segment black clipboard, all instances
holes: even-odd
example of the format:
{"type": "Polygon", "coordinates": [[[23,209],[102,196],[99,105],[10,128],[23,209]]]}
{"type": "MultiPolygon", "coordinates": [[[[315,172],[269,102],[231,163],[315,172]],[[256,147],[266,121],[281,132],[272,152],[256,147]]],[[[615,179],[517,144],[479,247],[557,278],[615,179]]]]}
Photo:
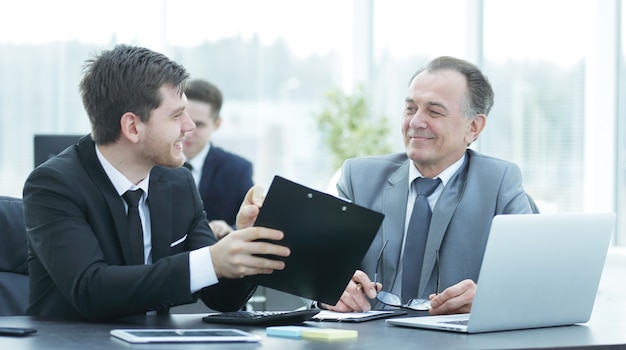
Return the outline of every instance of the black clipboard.
{"type": "Polygon", "coordinates": [[[351,278],[360,264],[383,221],[384,215],[376,211],[363,207],[329,194],[312,189],[279,176],[275,176],[271,184],[254,226],[259,226],[278,229],[284,232],[284,239],[276,243],[289,247],[292,254],[286,258],[271,256],[269,258],[285,260],[285,269],[266,275],[256,275],[246,277],[253,283],[299,296],[332,305],[337,303],[351,278]]]}

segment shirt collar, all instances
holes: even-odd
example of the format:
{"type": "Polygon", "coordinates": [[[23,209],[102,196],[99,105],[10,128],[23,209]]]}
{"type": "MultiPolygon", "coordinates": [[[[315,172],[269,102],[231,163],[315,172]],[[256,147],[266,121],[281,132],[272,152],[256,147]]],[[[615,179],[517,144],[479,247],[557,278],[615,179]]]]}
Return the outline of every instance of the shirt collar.
{"type": "Polygon", "coordinates": [[[196,156],[191,159],[188,159],[187,162],[191,165],[194,170],[198,170],[202,169],[204,161],[211,147],[211,143],[209,142],[196,156]]]}
{"type": "MultiPolygon", "coordinates": [[[[442,172],[433,178],[440,178],[444,187],[447,183],[456,172],[462,165],[466,156],[464,152],[462,157],[457,161],[447,168],[442,171],[442,172]]],[[[413,161],[409,160],[411,165],[409,168],[409,175],[408,179],[409,183],[409,188],[411,188],[411,184],[415,179],[419,177],[423,177],[422,175],[416,167],[413,161]]]]}
{"type": "Polygon", "coordinates": [[[141,187],[145,194],[145,198],[147,198],[149,185],[149,179],[150,175],[146,176],[139,184],[135,185],[111,164],[104,156],[96,144],[95,148],[97,157],[110,181],[111,181],[119,196],[121,196],[128,190],[134,190],[141,187]]]}

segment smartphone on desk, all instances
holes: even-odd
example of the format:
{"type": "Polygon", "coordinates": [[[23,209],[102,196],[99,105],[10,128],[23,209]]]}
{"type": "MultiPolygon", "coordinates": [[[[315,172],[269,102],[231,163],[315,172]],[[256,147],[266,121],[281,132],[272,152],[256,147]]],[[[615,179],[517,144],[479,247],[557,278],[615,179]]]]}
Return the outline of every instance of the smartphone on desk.
{"type": "Polygon", "coordinates": [[[236,329],[114,329],[109,332],[113,336],[131,343],[178,343],[201,342],[258,342],[262,339],[256,335],[236,329]]]}
{"type": "Polygon", "coordinates": [[[37,330],[33,328],[21,327],[0,327],[0,336],[24,336],[32,334],[36,332],[37,332],[37,330]]]}

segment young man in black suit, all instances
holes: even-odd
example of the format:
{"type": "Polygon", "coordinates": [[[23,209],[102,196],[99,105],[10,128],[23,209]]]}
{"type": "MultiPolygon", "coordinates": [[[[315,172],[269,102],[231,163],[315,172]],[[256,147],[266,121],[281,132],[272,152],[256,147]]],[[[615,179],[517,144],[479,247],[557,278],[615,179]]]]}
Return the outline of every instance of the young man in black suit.
{"type": "Polygon", "coordinates": [[[254,286],[244,282],[241,277],[284,269],[283,261],[260,258],[258,254],[289,255],[288,248],[256,239],[280,240],[284,236],[281,231],[252,226],[262,199],[261,188],[251,188],[242,204],[237,220],[238,229],[218,242],[209,227],[193,177],[187,170],[179,168],[184,163],[183,139],[195,126],[186,110],[187,100],[183,92],[188,75],[184,68],[163,55],[144,48],[120,45],[87,61],[79,90],[92,127],[91,134],[34,170],[27,179],[23,192],[24,210],[29,248],[30,302],[27,314],[62,319],[104,320],[156,310],[165,314],[171,306],[194,302],[199,297],[212,309],[222,311],[239,310],[254,290],[254,286]],[[138,207],[126,202],[126,192],[140,189],[138,207]]]}
{"type": "Polygon", "coordinates": [[[253,185],[253,167],[251,162],[244,158],[214,145],[212,141],[212,134],[221,127],[222,119],[220,113],[223,101],[222,93],[213,83],[200,79],[190,80],[186,85],[185,91],[188,101],[187,111],[197,127],[186,135],[183,149],[190,169],[196,181],[211,228],[218,239],[233,231],[239,207],[247,192],[253,185]]]}

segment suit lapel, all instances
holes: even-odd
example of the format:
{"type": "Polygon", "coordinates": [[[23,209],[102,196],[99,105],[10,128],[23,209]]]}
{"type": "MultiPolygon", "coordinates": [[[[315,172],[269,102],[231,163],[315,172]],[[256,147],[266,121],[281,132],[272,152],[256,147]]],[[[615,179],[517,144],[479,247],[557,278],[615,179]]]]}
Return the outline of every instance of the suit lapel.
{"type": "Polygon", "coordinates": [[[462,197],[465,188],[469,161],[469,156],[466,156],[464,163],[457,173],[451,178],[449,182],[444,188],[434,208],[425,249],[425,254],[420,281],[418,295],[422,295],[431,276],[435,267],[435,254],[427,254],[440,249],[445,233],[453,215],[462,197]]]}
{"type": "Polygon", "coordinates": [[[407,201],[408,197],[408,170],[410,160],[406,160],[400,167],[389,179],[386,187],[383,192],[382,205],[383,211],[388,218],[383,221],[383,243],[388,240],[388,244],[383,255],[382,267],[381,271],[390,271],[390,274],[381,276],[383,285],[392,286],[394,285],[398,267],[401,266],[400,261],[401,252],[404,233],[404,227],[407,201]]]}
{"type": "Polygon", "coordinates": [[[160,181],[160,170],[154,168],[151,175],[148,199],[148,205],[150,209],[151,230],[152,258],[153,263],[165,256],[169,255],[171,239],[172,216],[170,212],[172,203],[171,202],[171,186],[165,182],[160,181]]]}
{"type": "Polygon", "coordinates": [[[79,141],[78,150],[78,154],[81,161],[84,165],[85,170],[96,186],[99,190],[105,201],[114,224],[117,237],[122,254],[124,259],[127,263],[132,261],[132,253],[130,249],[129,240],[130,240],[128,230],[126,223],[126,213],[124,205],[121,199],[110,180],[104,171],[97,157],[95,150],[95,143],[91,140],[90,136],[86,136],[79,141]]]}

